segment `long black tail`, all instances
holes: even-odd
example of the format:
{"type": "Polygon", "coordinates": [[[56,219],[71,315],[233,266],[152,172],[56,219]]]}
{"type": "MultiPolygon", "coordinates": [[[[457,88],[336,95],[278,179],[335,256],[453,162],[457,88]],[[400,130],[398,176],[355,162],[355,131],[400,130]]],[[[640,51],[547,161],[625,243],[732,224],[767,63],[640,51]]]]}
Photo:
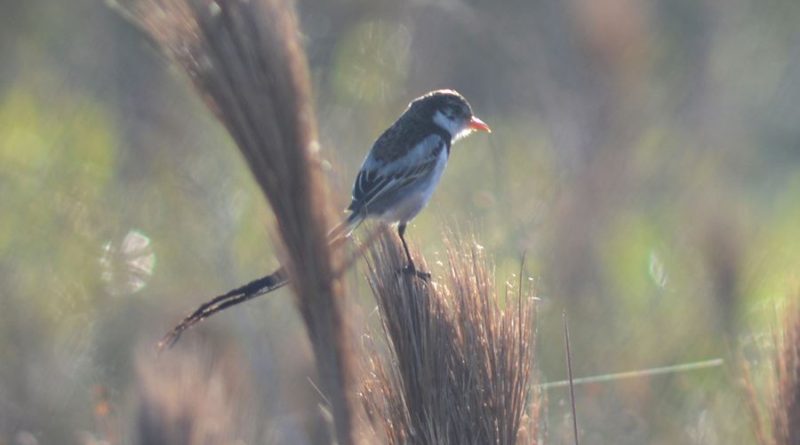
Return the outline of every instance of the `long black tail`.
{"type": "MultiPolygon", "coordinates": [[[[271,274],[255,280],[216,297],[201,305],[197,309],[187,316],[176,326],[162,338],[158,345],[159,350],[173,346],[179,339],[183,332],[212,315],[230,307],[271,292],[288,284],[288,278],[284,269],[280,268],[271,274]]],[[[351,214],[347,219],[329,232],[328,237],[332,246],[336,247],[349,238],[351,231],[360,224],[364,218],[362,214],[351,214]]]]}
{"type": "Polygon", "coordinates": [[[172,347],[179,339],[183,332],[210,316],[227,308],[265,294],[284,286],[289,282],[283,267],[271,274],[255,280],[216,297],[198,307],[197,309],[187,316],[176,326],[162,338],[158,345],[159,350],[172,347]]]}

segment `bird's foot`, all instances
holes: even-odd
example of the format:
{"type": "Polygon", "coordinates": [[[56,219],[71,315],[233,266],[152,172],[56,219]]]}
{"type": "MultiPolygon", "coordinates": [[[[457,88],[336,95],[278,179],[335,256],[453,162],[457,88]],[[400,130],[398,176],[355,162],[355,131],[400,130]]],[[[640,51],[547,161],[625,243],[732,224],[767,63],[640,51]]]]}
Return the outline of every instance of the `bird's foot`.
{"type": "Polygon", "coordinates": [[[424,281],[430,281],[431,277],[431,273],[417,270],[413,264],[409,264],[400,270],[401,273],[408,275],[416,276],[424,281]]]}

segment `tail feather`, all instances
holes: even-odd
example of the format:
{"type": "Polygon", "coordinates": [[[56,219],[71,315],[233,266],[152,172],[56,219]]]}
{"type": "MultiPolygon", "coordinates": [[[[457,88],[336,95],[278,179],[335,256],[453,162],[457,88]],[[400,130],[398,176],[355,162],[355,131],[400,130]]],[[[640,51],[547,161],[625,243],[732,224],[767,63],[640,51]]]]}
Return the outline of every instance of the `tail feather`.
{"type": "Polygon", "coordinates": [[[364,214],[353,212],[346,219],[329,231],[328,238],[331,243],[335,243],[338,238],[348,238],[355,229],[364,221],[364,214]]]}
{"type": "MultiPolygon", "coordinates": [[[[240,287],[231,290],[204,303],[186,317],[161,339],[157,346],[159,350],[172,347],[180,338],[183,332],[212,315],[216,313],[259,296],[267,294],[288,284],[288,277],[283,267],[272,273],[252,281],[240,287]]],[[[354,213],[330,231],[328,235],[329,242],[333,245],[337,245],[349,237],[353,230],[359,226],[364,219],[363,215],[354,213]]]]}
{"type": "Polygon", "coordinates": [[[179,339],[183,332],[212,315],[230,307],[276,290],[288,284],[288,279],[282,267],[274,272],[216,297],[201,305],[194,311],[188,315],[184,319],[162,338],[158,345],[159,350],[172,347],[179,339]]]}

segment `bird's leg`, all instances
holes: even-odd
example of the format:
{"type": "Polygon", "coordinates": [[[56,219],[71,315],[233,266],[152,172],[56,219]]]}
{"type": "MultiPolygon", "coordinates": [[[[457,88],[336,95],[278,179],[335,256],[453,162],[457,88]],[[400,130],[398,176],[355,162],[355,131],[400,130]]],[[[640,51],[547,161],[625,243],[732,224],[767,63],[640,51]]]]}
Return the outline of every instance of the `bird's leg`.
{"type": "Polygon", "coordinates": [[[406,223],[401,223],[398,227],[398,233],[402,243],[407,259],[407,268],[413,271],[415,270],[415,268],[412,257],[411,258],[410,252],[405,239],[404,236],[406,228],[406,223]]]}
{"type": "Polygon", "coordinates": [[[430,273],[426,272],[418,271],[415,266],[408,247],[406,241],[404,237],[406,227],[406,223],[401,223],[398,227],[398,233],[402,243],[407,259],[407,266],[401,270],[405,273],[415,275],[423,280],[427,280],[431,277],[430,273]]]}

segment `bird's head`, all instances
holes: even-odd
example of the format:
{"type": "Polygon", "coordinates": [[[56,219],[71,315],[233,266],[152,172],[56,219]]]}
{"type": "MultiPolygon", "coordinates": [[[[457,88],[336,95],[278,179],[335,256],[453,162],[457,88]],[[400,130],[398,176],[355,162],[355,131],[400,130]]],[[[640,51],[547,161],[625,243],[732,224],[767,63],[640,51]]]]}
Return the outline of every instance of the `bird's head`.
{"type": "Polygon", "coordinates": [[[445,130],[456,140],[467,135],[473,131],[480,131],[491,132],[490,127],[480,119],[474,116],[470,105],[464,97],[454,90],[437,90],[428,93],[411,102],[406,113],[417,119],[428,120],[445,130]]]}

